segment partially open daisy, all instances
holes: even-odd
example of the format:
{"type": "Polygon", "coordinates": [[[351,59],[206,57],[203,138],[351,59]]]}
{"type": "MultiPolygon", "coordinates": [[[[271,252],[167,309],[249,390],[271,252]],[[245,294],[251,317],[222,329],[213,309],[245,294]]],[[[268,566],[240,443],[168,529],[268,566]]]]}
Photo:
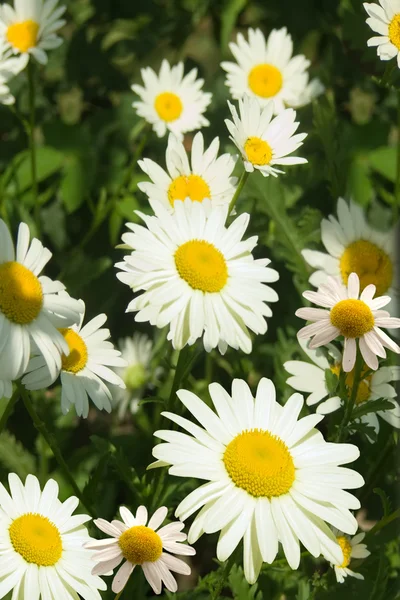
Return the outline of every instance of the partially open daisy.
{"type": "Polygon", "coordinates": [[[141,70],[144,86],[134,84],[131,89],[138,94],[141,100],[132,103],[138,114],[151,124],[158,137],[163,137],[169,129],[177,138],[182,139],[184,133],[209,125],[209,122],[203,115],[211,101],[211,93],[201,91],[205,80],[197,78],[197,69],[193,69],[184,77],[184,66],[182,62],[172,67],[164,58],[158,75],[149,67],[141,70]]]}
{"type": "Polygon", "coordinates": [[[338,565],[344,560],[342,552],[325,521],[352,534],[357,530],[357,522],[349,509],[359,508],[359,500],[343,490],[361,487],[364,479],[355,471],[337,466],[356,460],[360,453],[355,445],[327,443],[314,427],[323,417],[319,415],[310,415],[298,420],[304,402],[301,394],[293,394],[284,407],[276,402],[274,384],[264,377],[259,383],[255,400],[245,380],[234,380],[232,384],[232,397],[216,382],[209,386],[210,395],[218,415],[193,393],[183,390],[177,392],[179,399],[203,427],[170,412],[161,413],[187,431],[192,435],[169,430],[157,431],[154,435],[166,441],[154,447],[152,455],[160,461],[151,466],[171,465],[169,474],[184,477],[194,477],[208,481],[189,494],[177,507],[176,516],[184,521],[199,509],[188,534],[189,543],[193,543],[204,533],[221,532],[217,547],[217,558],[222,561],[228,559],[243,537],[244,541],[244,570],[247,581],[253,583],[257,578],[263,561],[270,563],[274,562],[280,542],[290,567],[297,570],[300,560],[300,541],[314,557],[321,555],[338,565]]]}
{"type": "Polygon", "coordinates": [[[363,5],[369,16],[366,22],[373,31],[380,35],[371,38],[367,41],[368,46],[376,46],[378,56],[381,60],[386,61],[396,57],[399,68],[400,66],[400,6],[398,0],[379,0],[379,4],[375,3],[364,3],[363,5]]]}
{"type": "Polygon", "coordinates": [[[257,242],[257,236],[243,242],[242,237],[248,225],[250,215],[242,214],[228,227],[224,226],[229,207],[217,207],[210,211],[210,201],[194,202],[188,199],[184,202],[176,201],[173,215],[160,204],[156,209],[156,216],[148,216],[138,212],[148,227],[127,223],[131,232],[124,234],[122,240],[133,249],[132,254],[124,257],[124,262],[115,265],[123,271],[116,276],[135,291],[145,290],[128,305],[127,312],[137,312],[135,320],[146,321],[161,328],[169,325],[168,339],[172,340],[173,348],[180,349],[203,336],[204,348],[209,351],[217,346],[223,354],[228,345],[247,353],[251,352],[252,344],[248,328],[258,335],[267,331],[266,318],[273,313],[266,303],[279,300],[276,292],[264,283],[276,281],[280,275],[268,266],[270,259],[254,259],[251,253],[257,242]]]}
{"type": "Polygon", "coordinates": [[[171,592],[176,592],[178,588],[177,583],[171,571],[179,574],[190,575],[191,571],[190,566],[180,559],[176,558],[175,554],[189,556],[195,554],[195,550],[186,544],[181,544],[188,538],[182,531],[185,523],[177,522],[172,522],[160,528],[169,510],[165,507],[158,508],[148,522],[148,510],[143,506],[138,507],[135,517],[127,507],[121,507],[119,511],[123,522],[114,519],[111,523],[103,519],[98,519],[94,522],[100,530],[113,537],[88,543],[85,548],[96,550],[93,559],[97,564],[92,571],[94,575],[102,574],[107,575],[123,561],[113,580],[112,591],[117,594],[124,588],[134,568],[140,565],[147,580],[155,594],[161,594],[162,584],[171,592]]]}
{"type": "Polygon", "coordinates": [[[4,52],[4,44],[0,38],[0,104],[9,105],[14,104],[15,100],[14,96],[12,95],[8,86],[8,82],[25,68],[27,61],[26,57],[23,55],[15,57],[6,56],[4,52]]]}
{"type": "Polygon", "coordinates": [[[357,350],[356,339],[359,339],[359,349],[366,364],[373,370],[377,370],[379,365],[377,357],[386,358],[386,348],[400,354],[400,348],[380,327],[391,329],[400,328],[400,318],[391,318],[388,312],[379,310],[390,302],[390,296],[374,297],[376,289],[373,284],[368,284],[360,294],[360,282],[357,273],[351,273],[348,279],[347,287],[341,283],[340,278],[328,277],[326,284],[321,284],[317,292],[307,291],[302,294],[306,299],[329,310],[310,308],[301,308],[296,311],[297,316],[306,320],[315,321],[311,325],[307,325],[298,332],[299,339],[305,339],[312,338],[309,344],[309,348],[316,348],[327,344],[339,336],[344,336],[344,350],[342,362],[342,366],[345,372],[350,372],[354,368],[357,350]]]}
{"type": "Polygon", "coordinates": [[[61,365],[61,352],[68,354],[69,350],[67,343],[57,328],[69,326],[79,321],[81,310],[80,302],[60,293],[65,289],[61,283],[39,275],[52,256],[51,252],[43,246],[39,240],[35,238],[30,242],[29,227],[23,222],[19,227],[16,251],[9,231],[4,222],[0,218],[0,378],[14,380],[22,376],[28,364],[32,348],[32,342],[42,355],[52,377],[55,378],[61,365]]]}
{"type": "Polygon", "coordinates": [[[359,543],[365,538],[365,533],[360,533],[353,537],[347,536],[335,528],[333,531],[342,550],[344,559],[342,563],[338,564],[331,563],[331,567],[333,567],[335,572],[337,582],[342,584],[347,576],[351,576],[362,581],[365,578],[362,574],[355,572],[348,568],[352,558],[357,559],[365,559],[371,554],[368,550],[366,544],[359,543]]]}
{"type": "Polygon", "coordinates": [[[57,47],[62,44],[62,39],[55,34],[66,22],[60,18],[66,10],[65,6],[57,6],[59,0],[14,0],[14,7],[4,3],[0,7],[0,36],[4,41],[7,50],[15,54],[25,54],[28,58],[31,54],[37,61],[44,64],[48,61],[46,51],[57,47]]]}
{"type": "Polygon", "coordinates": [[[288,107],[297,108],[309,103],[325,90],[319,80],[315,79],[309,82],[309,75],[307,70],[311,62],[302,55],[293,56],[293,40],[285,27],[279,30],[273,29],[267,41],[260,29],[248,29],[248,43],[240,32],[237,37],[237,42],[229,44],[232,53],[238,62],[222,62],[221,66],[227,73],[226,83],[234,99],[240,99],[246,95],[256,97],[263,106],[272,101],[274,115],[278,114],[288,107]]]}
{"type": "Polygon", "coordinates": [[[204,139],[202,133],[198,132],[194,137],[191,152],[191,165],[183,144],[176,139],[174,135],[170,134],[166,154],[167,173],[156,163],[149,159],[143,159],[138,163],[141,168],[150,178],[152,182],[143,182],[138,184],[139,189],[148,195],[150,203],[159,202],[172,211],[176,200],[184,200],[188,198],[195,202],[201,202],[206,199],[210,199],[213,206],[229,203],[234,195],[237,178],[231,176],[235,166],[235,159],[229,154],[224,154],[218,157],[219,143],[219,137],[214,138],[210,146],[204,151],[204,139]]]}
{"type": "Polygon", "coordinates": [[[78,498],[72,496],[62,503],[58,498],[58,484],[52,479],[48,480],[42,492],[37,478],[28,474],[24,486],[16,474],[12,473],[9,478],[10,495],[0,483],[0,547],[1,565],[0,598],[4,597],[13,589],[13,600],[30,598],[49,600],[71,599],[81,597],[87,600],[102,600],[98,590],[106,590],[106,585],[100,578],[91,574],[94,563],[91,558],[91,552],[83,546],[91,539],[83,524],[91,519],[85,514],[72,515],[79,503],[78,498]]]}
{"type": "MultiPolygon", "coordinates": [[[[62,356],[61,373],[61,408],[64,415],[74,404],[77,415],[87,418],[89,410],[89,397],[98,409],[111,412],[112,404],[112,395],[105,381],[125,389],[125,384],[119,376],[107,366],[116,366],[123,367],[127,363],[121,357],[121,352],[115,349],[111,342],[107,341],[110,336],[110,330],[101,327],[106,322],[107,318],[105,314],[100,314],[82,327],[84,318],[85,304],[80,300],[82,315],[80,324],[69,328],[63,328],[59,331],[67,345],[69,353],[62,356]]],[[[40,355],[31,359],[23,383],[28,390],[41,389],[53,383],[54,379],[50,378],[47,366],[40,355]]]]}
{"type": "Polygon", "coordinates": [[[271,102],[263,108],[257,99],[253,99],[246,96],[239,102],[239,115],[234,105],[228,104],[234,121],[224,120],[230,133],[230,137],[241,153],[246,171],[251,172],[257,169],[265,176],[271,175],[276,176],[283,172],[274,166],[279,165],[285,165],[302,164],[308,161],[304,158],[293,156],[287,156],[297,150],[302,144],[307,134],[295,134],[299,124],[296,120],[296,112],[292,109],[287,109],[273,119],[273,106],[271,102]]]}

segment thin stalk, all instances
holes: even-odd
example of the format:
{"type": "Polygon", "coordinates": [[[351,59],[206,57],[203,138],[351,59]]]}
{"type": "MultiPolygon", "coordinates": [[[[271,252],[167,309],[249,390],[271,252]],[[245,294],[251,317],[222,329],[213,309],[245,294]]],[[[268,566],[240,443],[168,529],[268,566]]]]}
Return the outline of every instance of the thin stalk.
{"type": "Polygon", "coordinates": [[[181,377],[183,370],[183,366],[185,359],[186,352],[183,349],[179,351],[173,382],[172,383],[170,392],[167,403],[167,408],[170,409],[173,404],[175,398],[176,392],[179,388],[181,377]]]}
{"type": "Polygon", "coordinates": [[[18,389],[16,389],[13,394],[8,403],[1,417],[0,422],[0,433],[4,430],[8,421],[8,419],[11,414],[16,403],[20,396],[18,389]]]}
{"type": "Polygon", "coordinates": [[[235,562],[236,552],[233,552],[230,557],[225,563],[222,571],[221,576],[211,596],[211,600],[218,600],[220,597],[225,586],[230,572],[235,562]]]}
{"type": "Polygon", "coordinates": [[[238,186],[232,199],[229,205],[229,209],[228,214],[230,214],[235,206],[237,201],[244,186],[248,178],[249,174],[249,172],[245,170],[242,174],[240,178],[238,186]]]}
{"type": "Polygon", "coordinates": [[[361,376],[363,365],[363,359],[360,351],[357,345],[357,350],[356,361],[354,369],[354,377],[353,384],[350,397],[346,401],[345,408],[344,416],[339,428],[337,439],[337,441],[341,441],[345,430],[345,428],[350,421],[357,396],[359,385],[361,381],[361,376]]]}
{"type": "Polygon", "coordinates": [[[398,91],[397,94],[398,107],[397,108],[397,157],[396,176],[395,191],[394,216],[394,221],[396,222],[399,215],[400,201],[400,91],[398,91]]]}
{"type": "Polygon", "coordinates": [[[114,600],[119,600],[120,596],[121,597],[124,590],[124,589],[116,595],[114,600]]]}
{"type": "Polygon", "coordinates": [[[35,92],[34,69],[34,64],[32,60],[30,60],[27,67],[28,77],[29,99],[29,130],[30,152],[31,166],[32,188],[34,199],[34,217],[38,235],[40,235],[40,211],[38,191],[37,165],[36,148],[34,137],[35,127],[35,92]]]}

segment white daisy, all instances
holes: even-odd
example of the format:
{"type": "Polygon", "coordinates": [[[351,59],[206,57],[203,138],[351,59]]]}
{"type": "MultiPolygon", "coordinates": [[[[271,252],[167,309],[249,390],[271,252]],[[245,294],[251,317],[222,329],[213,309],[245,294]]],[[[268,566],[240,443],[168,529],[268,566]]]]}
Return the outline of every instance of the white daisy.
{"type": "Polygon", "coordinates": [[[9,399],[12,395],[12,382],[8,380],[4,380],[0,379],[0,400],[3,398],[9,399]]]}
{"type": "Polygon", "coordinates": [[[156,163],[149,159],[141,159],[138,163],[141,168],[153,181],[138,183],[138,187],[149,197],[150,203],[159,202],[172,212],[175,200],[184,200],[188,198],[193,201],[201,202],[205,199],[211,199],[212,205],[229,204],[234,194],[237,178],[231,176],[235,166],[235,159],[230,155],[226,153],[217,158],[219,147],[219,137],[214,138],[210,146],[204,152],[204,139],[202,133],[198,132],[194,137],[191,152],[191,165],[189,162],[186,151],[182,143],[177,140],[174,135],[170,134],[166,154],[167,173],[156,163]]]}
{"type": "MultiPolygon", "coordinates": [[[[98,409],[110,412],[112,407],[112,396],[110,390],[103,380],[124,389],[125,385],[119,376],[105,365],[124,367],[127,363],[120,357],[121,353],[114,349],[113,343],[106,341],[110,336],[110,330],[101,328],[108,318],[105,314],[101,314],[90,321],[82,328],[85,309],[85,303],[80,299],[82,315],[80,324],[69,328],[63,328],[59,331],[67,345],[69,353],[62,356],[61,373],[61,407],[63,414],[67,413],[74,404],[77,415],[87,419],[89,408],[89,397],[98,409]]],[[[47,366],[40,355],[31,359],[23,383],[27,389],[33,390],[45,388],[53,383],[54,379],[50,378],[47,366]]]]}
{"type": "Polygon", "coordinates": [[[81,306],[78,301],[59,293],[66,288],[61,283],[39,275],[52,256],[51,252],[43,246],[41,242],[34,237],[30,243],[29,227],[23,222],[19,227],[17,243],[15,252],[11,236],[5,223],[0,218],[0,379],[15,380],[22,376],[27,366],[33,348],[38,349],[47,365],[51,375],[55,378],[61,365],[61,353],[69,354],[68,346],[57,328],[69,326],[79,321],[81,306]]]}
{"type": "Polygon", "coordinates": [[[276,169],[274,165],[289,165],[306,163],[307,159],[294,156],[288,157],[301,146],[307,134],[294,134],[300,124],[296,120],[296,112],[292,109],[286,109],[272,120],[273,106],[270,102],[263,109],[258,100],[245,96],[243,100],[239,100],[239,116],[235,106],[228,103],[234,121],[224,120],[230,133],[230,138],[240,151],[246,171],[251,172],[257,169],[265,176],[271,175],[276,176],[284,171],[276,169]]]}
{"type": "Polygon", "coordinates": [[[209,392],[218,415],[193,393],[182,389],[177,392],[179,399],[198,421],[202,428],[183,417],[167,412],[161,413],[191,434],[168,430],[157,431],[154,435],[166,441],[154,447],[152,455],[159,460],[151,466],[172,465],[168,470],[171,475],[203,479],[209,482],[197,488],[181,502],[175,513],[178,518],[185,520],[201,508],[189,531],[188,540],[193,543],[204,533],[221,532],[217,547],[217,558],[224,562],[244,538],[244,569],[247,582],[254,583],[258,576],[262,562],[273,563],[280,542],[290,567],[297,570],[300,560],[300,541],[315,558],[321,554],[336,564],[343,562],[343,554],[326,522],[338,527],[351,534],[357,530],[357,522],[349,509],[357,509],[360,505],[358,500],[345,490],[363,486],[363,479],[356,471],[337,466],[357,460],[360,451],[355,445],[327,443],[314,427],[324,416],[313,414],[297,420],[304,403],[301,394],[293,394],[283,407],[276,402],[274,384],[264,377],[259,383],[255,400],[245,381],[236,379],[232,382],[232,398],[217,382],[209,385],[209,392]]]}
{"type": "Polygon", "coordinates": [[[237,60],[237,64],[232,62],[222,62],[221,66],[227,73],[226,83],[234,99],[239,99],[247,95],[257,98],[263,107],[271,100],[274,114],[278,114],[288,107],[299,108],[309,103],[325,90],[319,80],[315,79],[310,82],[307,70],[311,62],[302,55],[293,56],[293,40],[285,27],[279,30],[272,30],[267,41],[260,29],[248,29],[248,43],[240,32],[237,37],[237,43],[233,42],[229,44],[232,53],[237,60]]]}
{"type": "Polygon", "coordinates": [[[117,275],[122,282],[132,287],[133,291],[145,290],[128,305],[127,312],[137,311],[136,321],[147,321],[160,328],[170,325],[168,337],[176,350],[192,344],[204,334],[203,341],[206,352],[218,346],[223,354],[228,345],[247,353],[251,352],[252,344],[248,328],[258,334],[266,333],[267,327],[266,318],[273,314],[266,302],[278,301],[277,293],[264,283],[276,281],[280,275],[268,266],[270,259],[254,259],[251,253],[257,242],[257,236],[242,242],[242,237],[249,223],[249,214],[242,214],[229,227],[225,226],[228,210],[227,206],[210,209],[210,203],[207,199],[201,203],[188,200],[175,202],[175,211],[172,215],[161,204],[157,207],[155,217],[138,213],[148,227],[127,223],[132,232],[124,234],[122,238],[126,245],[132,248],[133,252],[117,265],[123,272],[117,275]]]}
{"type": "Polygon", "coordinates": [[[185,77],[183,62],[171,67],[168,61],[164,59],[158,76],[150,67],[141,70],[144,86],[133,85],[132,90],[139,95],[141,100],[133,103],[138,115],[142,117],[151,124],[158,137],[163,137],[169,129],[177,138],[182,139],[184,133],[198,129],[204,126],[208,126],[209,122],[203,115],[211,101],[211,93],[201,91],[205,80],[197,78],[197,69],[192,69],[185,77]]]}
{"type": "Polygon", "coordinates": [[[378,55],[381,60],[386,61],[396,57],[399,68],[400,66],[400,3],[396,0],[379,0],[379,4],[373,3],[364,3],[363,5],[369,16],[366,22],[373,31],[380,35],[371,38],[367,41],[368,46],[376,46],[378,55]]]}
{"type": "Polygon", "coordinates": [[[64,19],[60,19],[66,9],[65,5],[57,7],[58,0],[14,0],[14,8],[5,3],[0,6],[0,39],[4,40],[6,49],[14,54],[25,54],[27,58],[31,55],[41,64],[47,63],[47,56],[46,51],[57,47],[62,44],[62,39],[55,34],[65,23],[64,19]]]}
{"type": "Polygon", "coordinates": [[[15,76],[25,68],[27,61],[25,54],[17,57],[9,57],[4,54],[4,46],[0,38],[0,104],[11,105],[15,103],[15,97],[12,95],[8,86],[8,82],[15,76]]]}
{"type": "Polygon", "coordinates": [[[105,590],[106,586],[100,578],[91,574],[94,563],[91,558],[91,552],[83,546],[91,539],[83,524],[91,519],[85,514],[72,515],[79,503],[78,498],[72,496],[62,503],[58,498],[58,484],[52,479],[48,480],[42,492],[37,478],[29,474],[24,485],[15,473],[8,476],[11,496],[0,483],[0,549],[1,565],[0,598],[4,598],[13,589],[12,599],[47,600],[57,600],[64,599],[77,600],[81,597],[87,600],[102,600],[98,590],[105,590]]]}
{"type": "Polygon", "coordinates": [[[366,364],[373,370],[377,370],[379,365],[377,357],[386,358],[386,348],[400,354],[400,348],[381,328],[395,329],[400,327],[400,318],[391,318],[387,311],[379,310],[390,302],[390,296],[373,297],[377,288],[372,284],[367,285],[360,294],[360,282],[357,273],[351,273],[348,279],[347,287],[341,283],[340,278],[328,277],[326,282],[319,287],[317,292],[307,291],[303,293],[304,298],[328,310],[307,307],[298,309],[295,313],[298,317],[315,322],[301,329],[298,333],[299,340],[312,338],[308,346],[312,349],[325,345],[340,336],[344,336],[344,350],[342,364],[344,372],[350,372],[354,368],[357,350],[356,338],[359,338],[359,349],[366,364]]]}
{"type": "Polygon", "coordinates": [[[172,522],[160,528],[169,510],[165,507],[158,508],[148,522],[148,510],[143,506],[139,506],[135,517],[125,506],[119,509],[122,521],[114,520],[110,523],[103,519],[96,519],[95,523],[100,530],[113,537],[97,541],[92,541],[86,545],[86,548],[97,550],[93,558],[98,563],[92,571],[93,575],[108,574],[124,560],[113,580],[112,591],[117,594],[124,588],[134,568],[140,565],[147,580],[156,595],[161,593],[163,583],[168,590],[174,593],[178,588],[177,583],[171,571],[179,574],[190,575],[191,569],[186,563],[173,555],[195,555],[195,549],[183,543],[187,537],[182,531],[185,523],[177,522],[172,522]]]}
{"type": "Polygon", "coordinates": [[[331,567],[333,567],[335,572],[337,582],[342,584],[348,575],[360,580],[364,580],[364,576],[362,574],[355,572],[348,568],[352,558],[359,559],[367,558],[371,554],[368,550],[366,544],[359,543],[365,538],[365,533],[360,533],[353,537],[345,535],[340,531],[334,529],[333,531],[340,546],[343,552],[344,559],[342,563],[338,564],[331,563],[331,567]]]}

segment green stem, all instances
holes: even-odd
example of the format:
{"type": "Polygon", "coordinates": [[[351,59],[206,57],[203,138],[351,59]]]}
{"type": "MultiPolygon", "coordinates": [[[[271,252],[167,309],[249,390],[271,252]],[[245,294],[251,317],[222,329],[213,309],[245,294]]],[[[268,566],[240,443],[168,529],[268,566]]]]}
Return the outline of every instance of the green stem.
{"type": "Polygon", "coordinates": [[[34,215],[38,236],[40,236],[40,211],[38,191],[37,164],[35,138],[34,140],[35,124],[35,93],[34,70],[34,64],[32,60],[30,60],[27,67],[28,76],[29,98],[29,109],[30,113],[29,118],[29,130],[30,150],[31,166],[32,188],[34,199],[34,215]]]}
{"type": "Polygon", "coordinates": [[[235,562],[236,552],[233,552],[230,557],[225,563],[222,571],[221,576],[215,588],[211,597],[211,600],[218,600],[220,597],[224,588],[231,569],[235,562]]]}
{"type": "Polygon", "coordinates": [[[397,108],[397,157],[396,176],[395,191],[394,216],[394,222],[396,222],[399,214],[400,202],[400,91],[398,91],[397,94],[398,107],[397,108]]]}
{"type": "Polygon", "coordinates": [[[228,214],[231,214],[232,211],[247,180],[249,176],[249,172],[248,171],[244,171],[241,176],[239,181],[238,186],[232,199],[229,205],[229,209],[228,214]]]}
{"type": "Polygon", "coordinates": [[[365,541],[388,525],[398,518],[400,518],[400,508],[398,508],[392,513],[386,517],[382,519],[369,531],[367,533],[364,540],[365,541]]]}
{"type": "Polygon", "coordinates": [[[349,398],[342,398],[345,402],[345,407],[344,416],[339,428],[338,433],[337,440],[338,442],[342,441],[346,427],[350,421],[356,400],[358,391],[359,385],[361,381],[361,376],[363,365],[363,359],[357,343],[357,350],[356,361],[354,369],[354,376],[351,394],[349,398]]]}
{"type": "Polygon", "coordinates": [[[179,387],[183,370],[183,366],[185,362],[186,355],[185,348],[179,351],[173,382],[172,383],[170,392],[167,403],[167,408],[169,409],[172,407],[175,397],[177,391],[179,387]]]}
{"type": "Polygon", "coordinates": [[[43,437],[53,453],[56,460],[66,479],[68,480],[76,495],[79,499],[82,505],[93,518],[95,514],[85,501],[81,492],[68,466],[63,457],[59,448],[55,437],[52,433],[48,431],[47,427],[38,414],[35,409],[29,394],[19,381],[18,386],[19,392],[23,400],[25,406],[33,422],[35,427],[43,437]]]}
{"type": "Polygon", "coordinates": [[[0,422],[0,433],[4,430],[8,421],[9,416],[10,416],[15,405],[20,396],[18,389],[16,389],[8,402],[6,407],[1,417],[0,422]]]}
{"type": "Polygon", "coordinates": [[[116,595],[114,600],[119,600],[120,596],[121,597],[124,590],[124,589],[116,595]]]}

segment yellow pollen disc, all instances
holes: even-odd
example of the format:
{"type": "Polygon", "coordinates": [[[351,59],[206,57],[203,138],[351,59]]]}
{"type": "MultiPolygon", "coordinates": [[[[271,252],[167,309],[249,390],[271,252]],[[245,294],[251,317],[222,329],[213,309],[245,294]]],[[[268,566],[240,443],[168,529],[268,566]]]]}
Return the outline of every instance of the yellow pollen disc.
{"type": "Polygon", "coordinates": [[[282,75],[279,69],[272,65],[268,64],[261,64],[254,67],[250,72],[248,76],[248,83],[249,87],[253,93],[264,98],[269,98],[274,96],[279,92],[282,87],[283,81],[282,75]]]}
{"type": "Polygon", "coordinates": [[[244,144],[244,148],[248,161],[254,165],[263,166],[268,164],[271,162],[273,154],[271,148],[267,142],[257,137],[249,137],[244,144]]]}
{"type": "MultiPolygon", "coordinates": [[[[356,404],[360,404],[367,401],[370,397],[371,393],[371,386],[372,374],[365,376],[369,369],[365,364],[361,373],[361,377],[358,388],[357,392],[356,401],[355,399],[356,404]]],[[[350,399],[354,382],[355,368],[352,371],[346,374],[345,381],[346,388],[347,392],[347,395],[350,399]]],[[[341,370],[341,364],[337,364],[330,367],[332,372],[339,377],[341,370]]]]}
{"type": "Polygon", "coordinates": [[[342,564],[337,566],[343,568],[347,568],[350,563],[351,557],[352,547],[348,539],[344,536],[340,536],[336,538],[343,552],[344,559],[342,564]]]}
{"type": "Polygon", "coordinates": [[[343,282],[347,284],[349,276],[352,272],[356,273],[360,280],[360,287],[362,291],[368,284],[373,284],[377,287],[376,296],[384,295],[391,286],[393,278],[393,265],[391,260],[387,254],[380,248],[371,242],[364,240],[358,240],[349,245],[345,250],[340,259],[340,268],[343,282]]]}
{"type": "Polygon", "coordinates": [[[177,250],[174,257],[177,270],[181,278],[185,280],[193,289],[200,290],[204,292],[212,293],[221,291],[227,282],[228,276],[227,264],[223,255],[214,245],[206,241],[195,239],[187,242],[181,245],[177,250]]]}
{"type": "Polygon", "coordinates": [[[62,355],[62,369],[72,373],[76,373],[82,370],[86,365],[88,358],[87,346],[81,336],[72,329],[68,328],[58,329],[68,344],[71,353],[68,356],[62,355]]]}
{"type": "Polygon", "coordinates": [[[183,109],[183,105],[181,99],[176,94],[169,92],[165,92],[158,95],[155,100],[154,106],[157,113],[161,120],[168,122],[174,121],[179,118],[181,114],[183,109]]]}
{"type": "Polygon", "coordinates": [[[41,311],[43,303],[43,293],[41,284],[36,276],[28,269],[20,263],[12,261],[13,262],[6,262],[0,265],[0,310],[8,320],[21,325],[25,325],[35,320],[41,311]]]}
{"type": "Polygon", "coordinates": [[[295,469],[292,457],[286,444],[278,437],[273,435],[267,431],[258,429],[244,431],[235,437],[227,446],[223,458],[225,467],[230,477],[236,486],[247,491],[251,495],[255,497],[276,497],[288,493],[295,479],[295,469]]]}
{"type": "Polygon", "coordinates": [[[145,562],[154,562],[159,559],[162,553],[162,541],[159,535],[150,528],[143,526],[133,526],[122,534],[119,539],[119,544],[124,558],[133,564],[142,564],[145,562]]]}
{"type": "Polygon", "coordinates": [[[58,529],[48,518],[36,513],[28,513],[19,517],[12,522],[9,528],[9,534],[12,545],[15,551],[21,555],[27,563],[33,563],[39,566],[53,566],[58,562],[62,554],[62,542],[60,533],[58,529]]]}
{"type": "Polygon", "coordinates": [[[350,299],[340,301],[331,309],[330,318],[332,325],[338,328],[342,336],[349,338],[356,338],[361,337],[366,333],[373,329],[374,325],[374,317],[372,312],[368,305],[361,300],[350,299]]]}
{"type": "Polygon", "coordinates": [[[396,14],[392,19],[389,25],[389,38],[392,44],[395,45],[400,51],[400,14],[396,14]]]}
{"type": "Polygon", "coordinates": [[[36,46],[39,29],[39,24],[32,20],[27,20],[22,22],[16,23],[9,26],[6,34],[8,42],[22,53],[29,51],[29,49],[36,46]]]}
{"type": "Polygon", "coordinates": [[[210,189],[208,185],[201,176],[192,174],[188,176],[182,175],[173,180],[168,189],[168,198],[172,207],[174,204],[175,200],[183,200],[189,197],[192,201],[201,202],[206,198],[210,198],[210,189]]]}

